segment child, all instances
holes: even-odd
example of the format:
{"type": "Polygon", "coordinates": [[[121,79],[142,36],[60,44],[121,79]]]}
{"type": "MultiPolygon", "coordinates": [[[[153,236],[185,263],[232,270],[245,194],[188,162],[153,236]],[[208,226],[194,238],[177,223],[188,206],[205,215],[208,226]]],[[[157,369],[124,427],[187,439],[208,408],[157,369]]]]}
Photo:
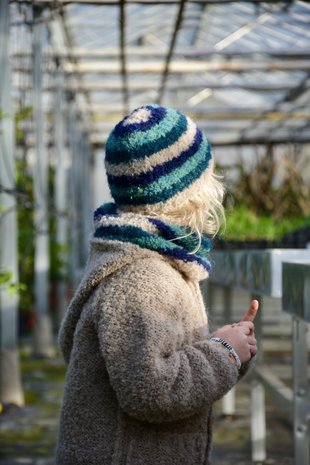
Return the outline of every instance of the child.
{"type": "Polygon", "coordinates": [[[95,230],[90,246],[90,254],[84,277],[68,309],[60,330],[60,345],[68,367],[57,451],[57,465],[209,465],[212,430],[212,405],[235,385],[257,351],[253,322],[258,306],[254,300],[243,322],[222,327],[211,336],[198,282],[208,277],[211,268],[207,256],[211,243],[204,234],[215,235],[223,213],[223,186],[214,174],[209,142],[191,120],[175,110],[148,104],[137,109],[117,124],[107,140],[105,163],[110,189],[115,202],[101,206],[95,213],[95,230]]]}

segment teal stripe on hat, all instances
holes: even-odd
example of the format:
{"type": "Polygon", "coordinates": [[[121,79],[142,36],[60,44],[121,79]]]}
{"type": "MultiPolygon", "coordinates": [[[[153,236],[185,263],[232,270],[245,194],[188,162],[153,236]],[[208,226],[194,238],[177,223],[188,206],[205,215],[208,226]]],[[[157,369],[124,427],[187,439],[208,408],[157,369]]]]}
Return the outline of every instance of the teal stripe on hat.
{"type": "Polygon", "coordinates": [[[186,117],[173,109],[169,109],[165,118],[159,124],[155,124],[151,129],[145,132],[135,131],[127,137],[115,137],[112,130],[106,144],[106,161],[112,164],[126,163],[133,160],[146,158],[172,145],[186,132],[188,125],[186,117]]]}
{"type": "Polygon", "coordinates": [[[210,146],[206,138],[204,139],[196,153],[179,168],[163,176],[146,186],[122,187],[110,186],[112,195],[118,203],[120,198],[127,198],[127,204],[134,204],[134,199],[136,199],[139,204],[156,203],[149,200],[156,198],[156,202],[162,201],[161,198],[161,193],[165,192],[182,191],[182,179],[187,178],[189,179],[189,174],[192,173],[192,181],[198,178],[204,170],[208,166],[211,155],[210,146]]]}

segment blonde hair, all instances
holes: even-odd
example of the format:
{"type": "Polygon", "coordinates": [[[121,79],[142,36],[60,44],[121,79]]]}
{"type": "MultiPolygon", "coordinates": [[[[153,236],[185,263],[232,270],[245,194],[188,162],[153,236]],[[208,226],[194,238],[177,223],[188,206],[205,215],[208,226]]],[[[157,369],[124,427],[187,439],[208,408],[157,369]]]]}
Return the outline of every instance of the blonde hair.
{"type": "Polygon", "coordinates": [[[205,174],[190,187],[186,193],[187,194],[181,202],[178,196],[170,201],[165,207],[148,213],[161,218],[169,222],[178,224],[182,226],[188,226],[190,230],[188,235],[197,235],[197,246],[192,253],[196,253],[200,247],[203,233],[213,237],[217,234],[221,226],[225,226],[225,214],[223,204],[222,204],[225,192],[224,186],[222,182],[222,177],[215,174],[212,166],[207,170],[205,174]]]}
{"type": "MultiPolygon", "coordinates": [[[[211,158],[209,166],[205,171],[200,178],[195,181],[186,189],[165,202],[160,202],[154,205],[136,206],[129,205],[120,207],[120,211],[142,214],[142,215],[158,217],[167,222],[190,228],[189,232],[183,238],[194,234],[197,238],[197,245],[191,253],[195,253],[200,249],[202,238],[204,234],[214,237],[218,232],[222,224],[225,228],[225,215],[224,208],[222,204],[225,192],[224,186],[222,182],[222,177],[214,174],[214,160],[211,158]]],[[[181,238],[177,237],[171,241],[173,241],[181,238]]]]}

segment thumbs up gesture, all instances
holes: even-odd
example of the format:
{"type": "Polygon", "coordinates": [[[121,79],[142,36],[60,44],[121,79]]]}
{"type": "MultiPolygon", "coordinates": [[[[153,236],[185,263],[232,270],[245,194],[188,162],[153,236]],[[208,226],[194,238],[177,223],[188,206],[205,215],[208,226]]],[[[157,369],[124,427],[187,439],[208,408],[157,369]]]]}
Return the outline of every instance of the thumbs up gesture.
{"type": "Polygon", "coordinates": [[[243,319],[239,322],[231,325],[226,325],[216,331],[212,336],[222,338],[227,342],[235,349],[242,363],[249,361],[257,352],[257,343],[254,331],[255,330],[253,322],[257,313],[259,306],[258,300],[253,300],[243,319]]]}
{"type": "Polygon", "coordinates": [[[256,316],[259,306],[259,302],[256,300],[252,300],[252,301],[248,310],[245,315],[241,321],[242,322],[253,322],[256,316]]]}

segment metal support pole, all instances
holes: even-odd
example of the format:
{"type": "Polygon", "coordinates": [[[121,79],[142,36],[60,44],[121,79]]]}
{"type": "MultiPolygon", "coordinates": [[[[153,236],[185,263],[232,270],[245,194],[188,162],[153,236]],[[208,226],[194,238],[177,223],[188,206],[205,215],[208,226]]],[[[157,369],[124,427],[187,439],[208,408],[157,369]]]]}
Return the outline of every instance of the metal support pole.
{"type": "Polygon", "coordinates": [[[93,208],[95,209],[99,207],[102,203],[113,201],[110,193],[106,174],[103,162],[103,155],[101,150],[96,149],[95,154],[92,180],[94,188],[93,208]]]}
{"type": "Polygon", "coordinates": [[[88,211],[87,201],[89,184],[88,186],[88,177],[87,154],[87,146],[86,137],[87,137],[85,133],[81,133],[80,138],[79,168],[78,174],[79,178],[79,184],[83,186],[83,190],[79,189],[80,199],[80,229],[81,233],[80,240],[80,267],[83,269],[87,259],[88,247],[88,227],[90,220],[88,217],[89,212],[88,211]]]}
{"type": "Polygon", "coordinates": [[[308,404],[309,392],[309,388],[307,376],[307,324],[303,321],[295,317],[293,317],[293,374],[294,396],[294,447],[295,465],[309,465],[309,447],[310,443],[309,438],[309,409],[308,404]]]}
{"type": "Polygon", "coordinates": [[[75,158],[75,163],[73,167],[75,173],[74,178],[75,183],[74,186],[76,206],[77,232],[78,230],[77,241],[77,247],[76,252],[78,261],[77,276],[77,281],[79,281],[81,276],[81,271],[83,264],[84,249],[83,224],[82,225],[83,217],[84,203],[85,199],[84,192],[84,177],[85,173],[83,173],[83,150],[84,142],[83,137],[80,131],[80,122],[77,120],[76,129],[77,145],[76,149],[75,158]],[[83,185],[83,189],[81,188],[83,185]]]}
{"type": "Polygon", "coordinates": [[[43,25],[39,21],[42,10],[38,7],[34,7],[33,46],[33,107],[36,145],[35,150],[35,160],[33,177],[34,187],[34,193],[36,209],[35,214],[35,227],[36,231],[35,248],[35,304],[36,312],[35,341],[34,351],[37,356],[49,357],[53,355],[52,327],[48,311],[49,307],[49,238],[48,234],[49,230],[48,217],[48,160],[47,151],[44,140],[44,117],[42,97],[42,55],[43,25]]]}
{"type": "MultiPolygon", "coordinates": [[[[223,289],[223,296],[224,318],[224,324],[228,324],[232,322],[233,302],[233,289],[229,286],[225,286],[221,289],[223,289]]],[[[235,414],[235,386],[223,397],[222,402],[222,413],[226,416],[230,416],[235,414]]]]}
{"type": "MultiPolygon", "coordinates": [[[[261,462],[266,459],[266,429],[265,406],[265,389],[262,383],[253,378],[251,386],[251,429],[252,451],[252,461],[261,462]]],[[[263,330],[262,326],[263,322],[263,299],[261,296],[253,295],[251,299],[255,299],[260,301],[260,307],[255,320],[255,333],[258,343],[258,353],[256,357],[256,365],[261,365],[263,357],[262,348],[262,340],[263,330]]]]}
{"type": "Polygon", "coordinates": [[[79,280],[79,220],[78,222],[79,214],[79,208],[80,208],[77,196],[81,187],[78,185],[79,181],[76,167],[78,159],[78,154],[79,146],[77,138],[77,132],[76,111],[74,97],[70,94],[69,103],[68,125],[69,143],[70,162],[69,175],[69,183],[70,213],[69,221],[70,233],[69,231],[70,239],[69,266],[72,283],[75,288],[79,280]]]}
{"type": "Polygon", "coordinates": [[[236,393],[235,391],[235,387],[233,387],[222,399],[222,412],[224,416],[233,416],[235,413],[236,408],[235,407],[235,397],[236,393]]]}
{"type": "MultiPolygon", "coordinates": [[[[67,230],[68,225],[67,216],[67,170],[65,158],[66,154],[65,149],[65,142],[64,135],[65,131],[64,104],[64,94],[63,90],[64,86],[64,77],[62,71],[57,67],[55,83],[56,88],[55,97],[54,123],[56,162],[55,183],[55,204],[57,215],[56,219],[57,223],[56,239],[58,248],[58,254],[64,269],[67,263],[67,252],[66,247],[68,243],[67,230]]],[[[61,276],[58,281],[57,286],[57,326],[58,328],[64,315],[66,305],[66,284],[65,277],[61,276]]]]}
{"type": "Polygon", "coordinates": [[[263,384],[253,378],[251,389],[251,425],[252,447],[252,462],[261,462],[265,461],[266,457],[266,442],[265,409],[265,390],[263,384]]]}
{"type": "MultiPolygon", "coordinates": [[[[10,42],[10,25],[9,0],[0,0],[0,67],[1,71],[0,88],[0,183],[3,190],[1,194],[1,205],[3,209],[0,220],[0,235],[1,239],[0,262],[0,273],[9,273],[9,282],[13,284],[18,282],[17,224],[16,213],[16,200],[14,196],[15,182],[14,143],[14,126],[13,111],[11,101],[11,79],[9,54],[10,42]]],[[[18,322],[18,293],[9,293],[7,287],[1,286],[0,293],[0,403],[12,403],[21,407],[24,403],[24,399],[21,381],[19,363],[17,334],[18,322]]]]}
{"type": "MultiPolygon", "coordinates": [[[[91,221],[92,221],[93,216],[92,214],[94,209],[93,207],[94,191],[93,178],[93,174],[95,159],[95,155],[88,138],[87,141],[88,141],[87,146],[87,153],[88,181],[88,214],[91,221]]],[[[88,222],[88,233],[91,233],[93,229],[93,225],[92,222],[88,222]]]]}
{"type": "Polygon", "coordinates": [[[89,245],[89,235],[91,230],[92,222],[92,211],[90,201],[90,184],[91,168],[90,170],[91,159],[90,148],[88,142],[87,134],[83,134],[83,148],[81,164],[82,168],[81,173],[81,179],[82,185],[86,187],[83,189],[82,198],[82,221],[83,241],[82,248],[83,252],[82,261],[82,267],[84,267],[87,260],[89,245]]]}

